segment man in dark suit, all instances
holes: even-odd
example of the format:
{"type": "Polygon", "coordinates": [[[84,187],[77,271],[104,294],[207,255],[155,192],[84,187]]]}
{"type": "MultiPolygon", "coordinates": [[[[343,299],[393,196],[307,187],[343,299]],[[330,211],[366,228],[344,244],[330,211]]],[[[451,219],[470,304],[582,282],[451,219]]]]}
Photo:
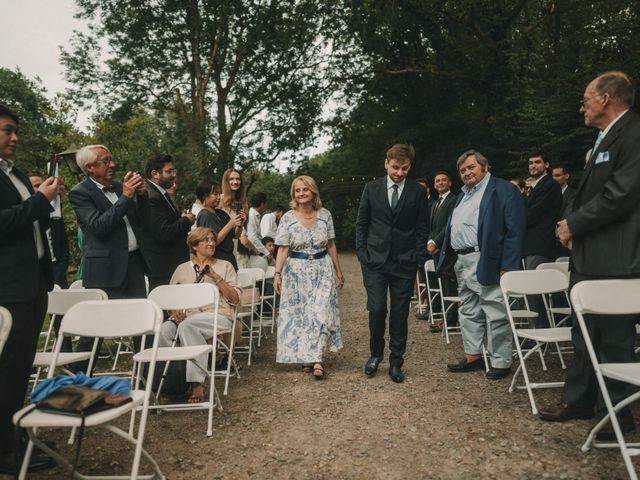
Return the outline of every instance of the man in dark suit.
{"type": "MultiPolygon", "coordinates": [[[[12,316],[12,326],[0,360],[0,474],[13,474],[17,467],[13,453],[14,439],[13,414],[22,407],[28,385],[39,336],[47,308],[47,292],[53,288],[53,276],[50,252],[45,232],[48,227],[52,208],[50,203],[62,190],[62,183],[55,177],[45,179],[35,193],[27,177],[11,161],[18,144],[18,116],[6,107],[0,105],[0,252],[0,305],[8,309],[12,316]]],[[[38,455],[30,461],[29,470],[33,471],[51,466],[50,459],[38,455]]]]}
{"type": "MultiPolygon", "coordinates": [[[[630,109],[634,102],[635,89],[629,76],[619,71],[612,71],[599,76],[588,84],[579,110],[583,113],[586,126],[598,128],[600,132],[579,183],[573,206],[559,223],[557,231],[561,242],[571,250],[571,270],[570,287],[581,281],[596,279],[623,279],[640,277],[640,131],[640,116],[630,109]]],[[[579,326],[574,322],[572,337],[575,353],[563,390],[562,401],[558,406],[540,409],[540,417],[551,422],[593,417],[595,407],[599,417],[606,412],[579,326]]],[[[628,316],[611,321],[607,316],[585,315],[585,319],[597,356],[608,363],[621,363],[634,362],[635,325],[638,316],[628,316]]],[[[607,380],[612,402],[615,404],[631,393],[628,384],[607,380]]],[[[618,413],[618,419],[624,432],[635,429],[633,418],[627,409],[618,413]]],[[[599,439],[613,438],[613,429],[600,431],[599,439]]]]}
{"type": "Polygon", "coordinates": [[[572,204],[576,194],[576,189],[569,185],[570,173],[566,166],[561,165],[552,168],[552,178],[560,185],[563,197],[562,210],[562,219],[567,210],[572,204]]]}
{"type": "MultiPolygon", "coordinates": [[[[524,242],[523,253],[525,260],[525,269],[534,271],[539,264],[555,261],[556,243],[555,226],[560,217],[562,205],[562,193],[559,185],[548,173],[549,163],[542,153],[536,152],[531,155],[528,161],[529,172],[534,181],[531,191],[526,199],[526,233],[524,242]]],[[[529,303],[533,311],[539,313],[534,323],[537,328],[549,328],[549,320],[540,295],[529,297],[529,303]]]]}
{"type": "Polygon", "coordinates": [[[394,382],[399,383],[404,380],[402,368],[407,339],[407,319],[417,268],[426,262],[426,244],[428,236],[429,214],[425,193],[418,183],[406,178],[416,153],[411,145],[398,144],[388,149],[385,161],[386,176],[366,184],[360,203],[356,225],[356,251],[362,268],[364,284],[367,292],[367,308],[369,312],[370,344],[370,357],[364,369],[366,375],[373,376],[383,358],[385,325],[387,313],[387,291],[391,300],[389,320],[390,341],[389,374],[394,382]]]}
{"type": "Polygon", "coordinates": [[[508,181],[494,177],[489,172],[488,160],[476,150],[468,150],[458,158],[457,167],[464,185],[448,223],[438,266],[438,272],[456,254],[455,268],[461,304],[458,312],[465,354],[464,358],[458,363],[448,365],[448,371],[456,373],[485,369],[482,354],[483,341],[486,333],[488,354],[491,364],[486,376],[490,381],[504,378],[510,372],[512,355],[512,337],[505,305],[499,283],[502,273],[521,269],[522,248],[525,232],[525,212],[524,201],[518,189],[508,181]]]}
{"type": "Polygon", "coordinates": [[[187,236],[196,217],[190,212],[180,212],[167,192],[176,178],[176,170],[174,166],[172,157],[168,155],[153,155],[147,159],[145,167],[145,175],[148,181],[149,209],[149,221],[144,230],[142,249],[150,269],[149,280],[150,291],[157,286],[168,284],[171,277],[178,265],[189,260],[189,251],[186,241],[187,236]]]}
{"type": "MultiPolygon", "coordinates": [[[[144,275],[148,268],[140,251],[141,227],[148,222],[149,208],[146,182],[142,176],[137,173],[127,172],[122,183],[113,180],[116,165],[109,150],[101,145],[89,145],[79,150],[76,155],[77,164],[88,177],[78,184],[70,191],[69,200],[84,235],[83,260],[83,285],[87,288],[98,288],[104,290],[110,299],[135,298],[146,298],[146,291],[144,275]]],[[[90,338],[81,338],[78,344],[78,351],[90,351],[94,340],[90,338]]],[[[86,371],[87,363],[76,364],[76,369],[86,371]]],[[[139,339],[134,339],[137,349],[139,349],[139,339]]]]}
{"type": "MultiPolygon", "coordinates": [[[[452,181],[448,173],[444,171],[439,171],[434,176],[434,188],[438,194],[438,198],[430,210],[431,215],[430,236],[427,245],[427,252],[433,257],[437,266],[440,250],[443,244],[445,232],[448,220],[455,206],[457,196],[451,192],[452,181]]],[[[444,296],[457,296],[457,286],[454,273],[451,269],[447,269],[440,274],[444,296]]],[[[430,330],[435,333],[442,331],[443,325],[443,321],[439,321],[430,326],[430,330]]],[[[457,321],[457,306],[453,306],[449,311],[450,318],[447,320],[453,322],[457,321]]],[[[438,312],[442,309],[440,303],[436,301],[436,305],[430,305],[434,312],[438,312]]]]}

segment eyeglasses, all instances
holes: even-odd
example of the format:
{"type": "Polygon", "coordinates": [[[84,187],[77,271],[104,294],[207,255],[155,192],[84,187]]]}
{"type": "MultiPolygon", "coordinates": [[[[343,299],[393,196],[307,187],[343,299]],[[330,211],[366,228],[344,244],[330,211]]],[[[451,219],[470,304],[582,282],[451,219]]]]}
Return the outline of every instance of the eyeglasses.
{"type": "Polygon", "coordinates": [[[168,174],[173,174],[178,172],[176,168],[172,168],[170,169],[163,169],[162,172],[168,174]]]}
{"type": "Polygon", "coordinates": [[[105,159],[99,159],[94,163],[98,164],[100,163],[106,165],[104,166],[109,166],[112,162],[113,164],[113,159],[110,157],[109,157],[105,159]]]}
{"type": "Polygon", "coordinates": [[[200,243],[208,243],[215,244],[215,239],[212,237],[208,237],[206,238],[201,240],[200,243]]]}
{"type": "Polygon", "coordinates": [[[592,96],[587,98],[583,98],[580,102],[580,106],[583,107],[591,100],[597,97],[605,95],[607,93],[602,93],[604,94],[596,94],[592,96]]]}

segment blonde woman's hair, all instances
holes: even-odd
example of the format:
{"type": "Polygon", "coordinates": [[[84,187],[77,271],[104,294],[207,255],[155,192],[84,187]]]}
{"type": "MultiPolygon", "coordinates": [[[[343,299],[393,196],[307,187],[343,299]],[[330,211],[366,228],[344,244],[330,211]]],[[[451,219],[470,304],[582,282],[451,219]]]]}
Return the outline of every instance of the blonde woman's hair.
{"type": "Polygon", "coordinates": [[[302,175],[295,178],[291,185],[291,189],[290,193],[291,197],[290,207],[295,210],[299,205],[294,196],[294,190],[296,182],[300,181],[311,191],[313,195],[312,206],[314,210],[318,210],[322,208],[322,204],[318,187],[315,181],[312,177],[306,175],[302,175]]]}
{"type": "Polygon", "coordinates": [[[222,202],[223,210],[230,211],[236,211],[236,205],[239,201],[242,209],[246,209],[247,203],[245,188],[241,173],[238,169],[230,168],[224,172],[222,179],[222,202]],[[235,172],[239,174],[241,183],[240,188],[234,192],[231,188],[229,182],[229,178],[232,172],[235,172]]]}
{"type": "Polygon", "coordinates": [[[207,238],[211,233],[213,236],[215,245],[217,242],[217,234],[211,229],[207,227],[196,227],[188,234],[186,242],[189,248],[191,255],[195,255],[195,246],[199,243],[207,238]]]}

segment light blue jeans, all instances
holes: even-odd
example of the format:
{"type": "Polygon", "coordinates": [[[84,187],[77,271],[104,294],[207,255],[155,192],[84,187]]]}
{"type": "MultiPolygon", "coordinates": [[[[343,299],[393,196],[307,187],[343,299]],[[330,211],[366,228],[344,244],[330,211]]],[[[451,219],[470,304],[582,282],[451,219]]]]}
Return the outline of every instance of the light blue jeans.
{"type": "Polygon", "coordinates": [[[459,310],[459,319],[465,353],[471,355],[482,355],[482,347],[485,334],[487,338],[488,357],[493,368],[507,368],[511,366],[512,358],[512,335],[502,293],[499,285],[484,286],[478,282],[476,274],[477,266],[480,256],[480,251],[464,255],[459,255],[454,268],[458,283],[458,290],[461,303],[459,310]]]}

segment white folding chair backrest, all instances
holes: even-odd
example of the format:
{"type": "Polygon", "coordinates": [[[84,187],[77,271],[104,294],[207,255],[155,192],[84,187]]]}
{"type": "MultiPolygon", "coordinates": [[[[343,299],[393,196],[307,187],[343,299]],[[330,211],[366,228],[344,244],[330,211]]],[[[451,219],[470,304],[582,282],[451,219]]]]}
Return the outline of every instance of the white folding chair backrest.
{"type": "Polygon", "coordinates": [[[426,261],[424,266],[425,272],[434,272],[436,271],[434,259],[430,259],[426,261]]]}
{"type": "Polygon", "coordinates": [[[238,273],[245,273],[249,275],[253,278],[254,283],[258,281],[264,280],[265,276],[265,272],[264,270],[260,268],[255,267],[253,268],[247,268],[239,269],[238,273]]]}
{"type": "Polygon", "coordinates": [[[269,279],[274,277],[275,275],[275,267],[273,266],[268,266],[266,271],[264,275],[266,279],[269,279]]]}
{"type": "Polygon", "coordinates": [[[178,310],[190,308],[197,308],[211,305],[217,297],[217,289],[212,283],[200,283],[196,284],[186,284],[166,285],[158,286],[151,291],[148,298],[158,304],[159,307],[164,310],[178,310]]]}
{"type": "Polygon", "coordinates": [[[107,300],[108,298],[107,294],[102,290],[98,289],[75,289],[73,290],[54,290],[48,293],[48,302],[47,313],[55,315],[64,315],[74,305],[82,301],[93,300],[107,300]]]}
{"type": "Polygon", "coordinates": [[[536,270],[556,270],[564,274],[569,279],[569,262],[550,262],[546,263],[539,264],[536,268],[536,270]]]}
{"type": "Polygon", "coordinates": [[[555,262],[562,263],[567,263],[570,261],[570,257],[566,256],[561,256],[563,257],[558,257],[555,261],[555,262]]]}
{"type": "Polygon", "coordinates": [[[640,295],[637,294],[640,290],[640,279],[629,279],[627,280],[604,280],[580,282],[573,287],[570,294],[575,313],[588,314],[620,315],[640,313],[640,295]]]}
{"type": "Polygon", "coordinates": [[[255,286],[255,282],[253,277],[250,273],[239,270],[237,275],[239,284],[240,284],[241,288],[245,289],[246,288],[251,288],[255,286]]]}
{"type": "Polygon", "coordinates": [[[500,280],[500,286],[507,296],[516,295],[539,295],[549,293],[565,291],[568,287],[568,278],[562,273],[556,270],[527,270],[523,271],[513,271],[505,273],[500,280]]]}
{"type": "Polygon", "coordinates": [[[69,289],[80,289],[84,288],[83,285],[83,280],[80,279],[78,280],[73,281],[69,287],[69,289]]]}
{"type": "Polygon", "coordinates": [[[0,307],[0,355],[1,355],[10,333],[12,325],[12,316],[10,312],[4,307],[0,307]]]}

